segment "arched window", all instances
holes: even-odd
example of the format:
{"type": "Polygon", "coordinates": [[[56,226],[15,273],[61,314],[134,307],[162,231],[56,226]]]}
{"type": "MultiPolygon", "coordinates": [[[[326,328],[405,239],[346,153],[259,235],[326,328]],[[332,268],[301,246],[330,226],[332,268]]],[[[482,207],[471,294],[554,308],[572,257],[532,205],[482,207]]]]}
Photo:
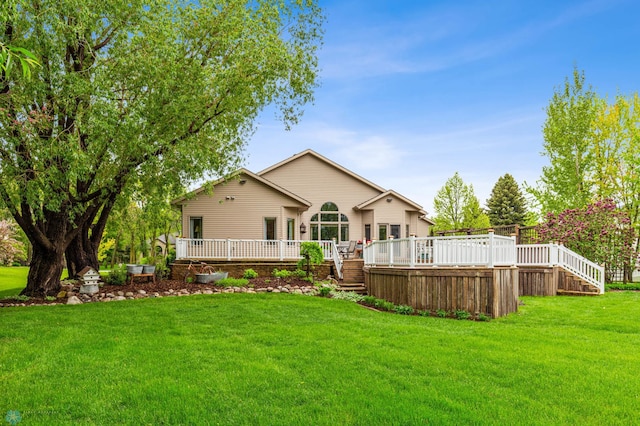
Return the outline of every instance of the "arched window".
{"type": "Polygon", "coordinates": [[[327,202],[322,205],[319,213],[314,214],[310,220],[311,236],[311,240],[331,240],[335,238],[336,242],[340,242],[349,241],[349,228],[348,217],[344,214],[339,212],[338,206],[332,202],[327,202]]]}

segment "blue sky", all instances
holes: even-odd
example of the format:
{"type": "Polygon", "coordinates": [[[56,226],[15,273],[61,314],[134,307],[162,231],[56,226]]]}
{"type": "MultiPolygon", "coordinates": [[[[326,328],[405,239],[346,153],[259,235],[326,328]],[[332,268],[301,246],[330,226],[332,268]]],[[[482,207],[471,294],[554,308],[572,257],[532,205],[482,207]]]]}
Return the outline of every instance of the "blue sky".
{"type": "Polygon", "coordinates": [[[437,192],[457,170],[465,182],[472,185],[483,207],[496,181],[506,173],[512,174],[519,183],[535,184],[547,160],[542,155],[542,127],[546,116],[545,109],[555,89],[561,86],[576,66],[585,72],[586,80],[600,96],[630,95],[640,89],[640,2],[634,0],[552,1],[433,1],[319,0],[327,16],[324,45],[319,55],[321,87],[317,90],[315,104],[307,106],[302,121],[288,132],[269,110],[260,117],[257,130],[247,147],[246,167],[255,173],[308,147],[387,189],[393,189],[425,207],[430,217],[434,217],[433,200],[437,192]]]}

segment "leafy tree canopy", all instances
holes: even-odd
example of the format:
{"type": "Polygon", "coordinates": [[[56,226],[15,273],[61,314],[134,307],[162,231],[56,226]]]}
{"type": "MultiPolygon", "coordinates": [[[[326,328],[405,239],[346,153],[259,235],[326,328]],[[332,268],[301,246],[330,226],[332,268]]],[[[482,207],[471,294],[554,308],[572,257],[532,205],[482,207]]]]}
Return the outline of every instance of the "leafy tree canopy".
{"type": "Polygon", "coordinates": [[[434,230],[448,230],[466,228],[479,228],[488,227],[489,223],[488,218],[481,208],[478,200],[474,193],[473,186],[465,184],[457,171],[452,177],[448,179],[443,187],[438,191],[434,200],[434,210],[436,214],[434,221],[436,225],[434,230]]]}
{"type": "Polygon", "coordinates": [[[549,165],[544,167],[537,188],[528,188],[540,206],[542,212],[559,212],[569,208],[578,208],[587,205],[593,197],[589,177],[593,158],[590,148],[591,125],[596,116],[598,106],[603,102],[590,87],[586,87],[584,74],[574,69],[572,80],[566,79],[564,86],[556,90],[546,110],[547,116],[543,129],[544,142],[543,147],[543,154],[549,158],[549,165]]]}
{"type": "Polygon", "coordinates": [[[317,74],[316,52],[321,38],[322,13],[314,0],[283,2],[237,0],[185,2],[178,0],[62,0],[57,2],[14,0],[4,7],[7,19],[0,37],[2,45],[24,48],[42,61],[29,82],[17,73],[0,74],[0,198],[32,242],[35,252],[26,293],[52,292],[57,288],[61,256],[75,257],[73,246],[80,247],[80,253],[97,249],[107,218],[119,194],[133,181],[144,186],[181,187],[187,182],[214,174],[221,175],[240,164],[244,141],[252,133],[255,116],[268,104],[276,104],[286,125],[294,124],[302,113],[302,106],[311,100],[317,74]]]}

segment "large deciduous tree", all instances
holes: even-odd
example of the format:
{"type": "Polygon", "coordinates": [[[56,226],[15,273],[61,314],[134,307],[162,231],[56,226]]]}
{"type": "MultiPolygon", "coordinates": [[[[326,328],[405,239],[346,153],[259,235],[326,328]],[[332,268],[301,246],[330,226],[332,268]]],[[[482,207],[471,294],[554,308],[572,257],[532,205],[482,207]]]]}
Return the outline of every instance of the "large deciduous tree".
{"type": "Polygon", "coordinates": [[[59,0],[13,0],[4,7],[8,18],[0,28],[0,43],[31,51],[40,62],[29,81],[18,73],[0,72],[0,198],[27,235],[34,249],[25,295],[43,295],[57,291],[65,254],[75,270],[88,265],[97,267],[97,249],[109,215],[120,193],[134,182],[143,186],[184,185],[189,181],[213,174],[222,174],[239,164],[245,139],[252,131],[255,117],[267,104],[276,104],[286,125],[295,123],[317,84],[317,50],[321,37],[322,14],[314,0],[299,0],[282,2],[241,0],[184,2],[179,0],[59,0]]]}
{"type": "Polygon", "coordinates": [[[434,205],[436,230],[448,230],[466,228],[480,228],[488,226],[489,222],[487,217],[480,207],[479,201],[475,195],[472,185],[465,184],[457,171],[453,176],[446,181],[444,186],[438,191],[434,200],[434,205]]]}
{"type": "Polygon", "coordinates": [[[590,87],[586,87],[584,74],[574,69],[572,81],[567,78],[563,87],[556,90],[546,110],[547,116],[543,129],[543,154],[549,158],[549,165],[543,168],[538,188],[528,188],[539,204],[542,212],[559,212],[569,208],[579,208],[588,204],[592,199],[592,190],[590,176],[593,158],[590,148],[592,123],[602,102],[590,87]]]}
{"type": "Polygon", "coordinates": [[[513,176],[508,173],[498,179],[492,190],[490,197],[487,201],[488,215],[492,226],[519,224],[520,225],[525,225],[527,214],[526,200],[513,176]]]}

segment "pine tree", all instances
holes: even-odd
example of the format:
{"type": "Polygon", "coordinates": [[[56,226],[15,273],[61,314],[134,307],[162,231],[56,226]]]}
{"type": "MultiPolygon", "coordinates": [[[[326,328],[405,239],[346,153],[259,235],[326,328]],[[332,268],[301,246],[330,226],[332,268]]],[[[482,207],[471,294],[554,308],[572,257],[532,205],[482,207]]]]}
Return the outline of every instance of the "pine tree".
{"type": "Polygon", "coordinates": [[[492,226],[518,224],[523,225],[526,220],[527,211],[526,206],[526,201],[517,183],[513,177],[508,173],[499,178],[493,189],[490,197],[487,201],[488,214],[492,226]]]}

